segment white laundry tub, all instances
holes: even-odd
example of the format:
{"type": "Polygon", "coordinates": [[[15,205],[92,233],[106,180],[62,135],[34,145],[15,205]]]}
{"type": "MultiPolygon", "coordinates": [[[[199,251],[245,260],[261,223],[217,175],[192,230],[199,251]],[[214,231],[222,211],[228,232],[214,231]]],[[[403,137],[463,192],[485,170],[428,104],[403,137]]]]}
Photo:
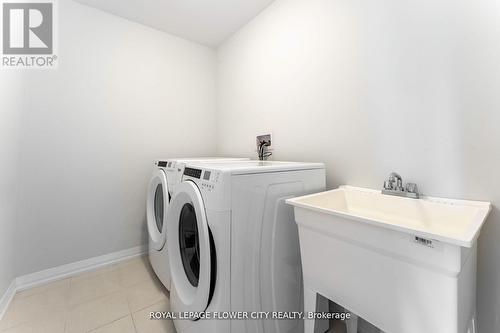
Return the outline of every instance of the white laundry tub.
{"type": "MultiPolygon", "coordinates": [[[[491,208],[491,203],[426,197],[415,199],[384,195],[379,191],[346,186],[334,190],[287,200],[294,207],[296,220],[298,224],[305,290],[305,311],[314,311],[311,304],[318,293],[334,301],[369,321],[387,333],[457,333],[474,332],[475,311],[477,238],[480,230],[491,208]]],[[[311,329],[306,323],[306,333],[311,329]]]]}

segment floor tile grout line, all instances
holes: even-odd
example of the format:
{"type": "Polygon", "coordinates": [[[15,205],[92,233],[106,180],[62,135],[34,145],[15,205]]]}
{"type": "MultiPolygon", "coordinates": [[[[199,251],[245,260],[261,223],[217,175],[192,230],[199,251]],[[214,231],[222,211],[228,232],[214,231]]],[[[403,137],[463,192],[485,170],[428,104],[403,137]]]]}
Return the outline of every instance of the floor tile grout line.
{"type": "Polygon", "coordinates": [[[91,275],[83,279],[88,279],[99,276],[106,273],[106,271],[110,271],[117,270],[119,267],[127,265],[141,257],[141,256],[138,257],[136,257],[125,260],[120,262],[107,265],[103,267],[99,267],[95,269],[88,271],[82,272],[73,276],[69,277],[68,277],[72,282],[79,277],[81,277],[85,275],[91,275]]]}
{"type": "Polygon", "coordinates": [[[122,264],[123,263],[118,263],[116,264],[111,264],[104,267],[101,267],[94,270],[82,272],[82,273],[72,276],[71,279],[74,280],[79,278],[83,278],[83,280],[99,276],[107,273],[108,272],[118,269],[122,264]],[[90,275],[87,277],[83,277],[86,276],[84,275],[90,275]]]}
{"type": "Polygon", "coordinates": [[[68,307],[72,310],[83,305],[99,300],[103,298],[108,297],[115,294],[122,293],[123,293],[123,290],[119,289],[118,290],[107,292],[105,293],[87,300],[72,304],[70,303],[69,302],[68,307]]]}
{"type": "Polygon", "coordinates": [[[129,312],[128,314],[124,316],[113,320],[97,327],[91,329],[86,331],[86,333],[90,333],[94,331],[104,327],[108,325],[112,324],[129,316],[131,316],[131,314],[129,312]]]}
{"type": "MultiPolygon", "coordinates": [[[[49,314],[47,313],[43,314],[45,315],[40,315],[39,319],[38,317],[26,321],[22,321],[11,326],[1,329],[0,328],[0,333],[19,328],[20,327],[24,325],[30,325],[34,323],[34,322],[38,322],[43,321],[45,316],[49,314]]],[[[67,318],[67,317],[64,318],[64,327],[65,325],[64,332],[66,328],[67,318]]],[[[66,314],[64,315],[67,316],[67,312],[64,313],[66,314]]]]}
{"type": "MultiPolygon", "coordinates": [[[[118,286],[120,289],[132,287],[140,283],[147,281],[148,280],[144,279],[136,282],[130,285],[124,285],[120,283],[118,283],[118,286]]],[[[104,272],[102,273],[94,275],[96,276],[91,276],[87,278],[85,278],[85,280],[88,279],[97,278],[95,277],[101,276],[110,272],[104,272]]],[[[117,267],[112,270],[112,271],[117,270],[118,272],[119,268],[118,265],[117,267]]],[[[147,272],[147,268],[145,271],[147,272]]],[[[79,276],[74,276],[77,277],[79,276]]]]}
{"type": "Polygon", "coordinates": [[[136,325],[134,316],[135,315],[131,314],[132,321],[134,328],[135,332],[138,333],[137,325],[136,325]]]}
{"type": "MultiPolygon", "coordinates": [[[[93,301],[90,301],[78,304],[77,306],[83,305],[100,299],[121,294],[123,294],[123,291],[120,290],[103,296],[92,300],[93,301]]],[[[131,316],[130,308],[129,308],[127,303],[127,307],[129,310],[127,314],[119,318],[113,320],[97,327],[93,328],[89,331],[85,331],[88,332],[89,332],[110,324],[116,321],[124,318],[130,315],[131,316]]],[[[75,310],[71,308],[70,312],[75,310]]],[[[69,320],[66,322],[67,323],[69,320]]]]}
{"type": "MultiPolygon", "coordinates": [[[[163,302],[165,302],[165,300],[161,300],[161,301],[156,302],[150,305],[140,309],[136,311],[131,314],[134,326],[136,333],[138,333],[138,330],[135,321],[134,314],[137,314],[142,311],[150,307],[152,307],[163,302]]],[[[170,298],[167,298],[167,302],[169,299],[170,298]]]]}
{"type": "MultiPolygon", "coordinates": [[[[43,312],[34,317],[30,319],[26,319],[16,323],[14,325],[5,327],[1,329],[0,328],[0,333],[5,332],[9,330],[16,329],[24,325],[29,325],[33,323],[44,319],[50,312],[43,312]]],[[[57,310],[64,309],[65,309],[65,315],[66,317],[68,313],[68,310],[66,310],[68,305],[64,304],[56,307],[57,310]]],[[[31,295],[27,297],[26,298],[27,298],[41,294],[42,293],[36,293],[38,294],[31,295]]],[[[66,324],[67,318],[64,319],[64,324],[66,324]]],[[[10,309],[13,303],[11,302],[9,309],[10,309]]],[[[2,320],[3,321],[5,320],[5,316],[2,320]]],[[[47,290],[48,291],[43,291],[45,292],[49,291],[47,290]]]]}
{"type": "Polygon", "coordinates": [[[67,278],[69,279],[69,283],[67,295],[66,294],[67,300],[66,299],[67,307],[67,313],[65,314],[66,316],[64,323],[64,328],[63,332],[66,333],[68,329],[69,329],[68,324],[70,317],[71,312],[70,311],[70,299],[72,284],[72,278],[67,278]]]}
{"type": "MultiPolygon", "coordinates": [[[[125,286],[118,282],[116,285],[117,289],[118,290],[108,292],[108,293],[101,295],[85,301],[73,304],[68,305],[72,308],[78,306],[82,304],[89,303],[89,302],[97,300],[103,297],[109,296],[116,293],[122,292],[126,292],[126,288],[129,288],[137,285],[147,280],[143,280],[133,284],[130,286],[125,286]]],[[[95,275],[97,276],[88,277],[88,279],[91,279],[99,276],[103,276],[100,274],[95,275]]],[[[101,273],[105,275],[105,272],[101,273]]]]}
{"type": "Polygon", "coordinates": [[[131,312],[130,316],[131,314],[132,321],[134,328],[135,332],[137,333],[138,331],[136,323],[135,324],[134,313],[132,311],[130,304],[130,302],[128,296],[126,298],[129,308],[130,313],[131,312]]]}
{"type": "Polygon", "coordinates": [[[85,305],[89,303],[97,301],[107,297],[114,296],[115,294],[119,294],[124,293],[123,290],[118,290],[111,292],[86,301],[71,305],[68,305],[68,306],[70,310],[71,311],[78,307],[82,306],[80,305],[85,305]]]}
{"type": "MultiPolygon", "coordinates": [[[[149,282],[154,284],[154,281],[149,279],[144,278],[144,279],[133,283],[127,286],[121,284],[119,280],[118,285],[118,289],[116,290],[85,301],[73,304],[70,305],[71,293],[75,287],[74,280],[88,272],[85,272],[74,276],[61,279],[56,281],[52,281],[46,284],[32,288],[43,287],[55,282],[58,282],[68,280],[68,286],[64,285],[43,290],[21,298],[36,296],[59,288],[66,289],[65,302],[67,310],[65,313],[65,317],[62,322],[64,325],[64,332],[68,331],[69,324],[71,317],[71,313],[76,308],[82,305],[115,295],[122,293],[124,295],[127,302],[128,312],[127,316],[130,315],[132,319],[135,331],[138,331],[133,316],[133,314],[165,301],[165,299],[157,301],[143,307],[141,307],[133,312],[128,298],[126,293],[127,289],[135,287],[141,284],[149,282]]],[[[116,265],[112,270],[126,266],[134,262],[138,258],[132,258],[116,265]]],[[[98,276],[102,274],[106,274],[106,271],[111,267],[106,267],[94,270],[93,272],[98,276]],[[100,269],[103,272],[99,273],[100,269]]],[[[3,328],[0,332],[14,328],[21,325],[29,324],[31,320],[6,328],[3,328]]],[[[92,329],[94,330],[124,318],[122,317],[92,329]]],[[[167,302],[168,300],[168,296],[163,290],[162,292],[166,297],[167,302]]],[[[151,272],[144,266],[144,270],[148,273],[151,272]]],[[[87,277],[92,279],[92,276],[87,277]]]]}
{"type": "MultiPolygon", "coordinates": [[[[47,286],[54,283],[58,283],[65,280],[69,280],[69,289],[71,289],[71,285],[74,279],[80,276],[91,273],[96,273],[101,270],[105,273],[104,270],[111,268],[115,265],[117,269],[121,265],[125,265],[137,258],[133,258],[117,263],[109,266],[96,268],[95,270],[88,271],[80,273],[76,275],[70,277],[66,277],[48,282],[47,283],[18,291],[14,295],[15,298],[17,296],[21,298],[31,297],[51,290],[52,289],[61,288],[59,287],[53,287],[46,290],[42,290],[34,293],[27,296],[22,296],[22,292],[23,293],[30,290],[47,286]]],[[[92,278],[91,276],[87,278],[92,278]]]]}
{"type": "Polygon", "coordinates": [[[157,301],[149,305],[143,307],[131,313],[134,314],[135,314],[148,308],[158,304],[162,302],[169,301],[169,298],[167,297],[168,298],[163,300],[157,301]]]}
{"type": "Polygon", "coordinates": [[[137,313],[142,311],[148,308],[156,305],[163,302],[168,301],[169,301],[168,297],[166,300],[161,300],[144,307],[139,309],[131,314],[137,314],[137,313]]]}
{"type": "Polygon", "coordinates": [[[70,276],[65,278],[63,278],[49,282],[45,284],[27,289],[16,291],[14,297],[18,297],[21,296],[20,299],[34,296],[51,290],[53,289],[60,288],[62,287],[52,287],[48,289],[39,291],[32,294],[26,296],[22,296],[23,293],[30,290],[42,287],[47,286],[54,283],[59,283],[65,280],[71,280],[70,276]]]}
{"type": "Polygon", "coordinates": [[[127,306],[129,310],[129,314],[133,315],[132,314],[132,310],[130,304],[129,298],[127,292],[128,291],[123,292],[125,293],[125,297],[127,304],[127,306]]]}
{"type": "MultiPolygon", "coordinates": [[[[148,281],[149,280],[145,279],[134,283],[129,286],[118,285],[118,290],[113,291],[105,294],[104,295],[100,295],[91,299],[81,302],[73,304],[68,304],[69,308],[74,308],[83,304],[85,304],[102,298],[105,297],[118,293],[124,293],[126,297],[127,296],[127,290],[129,289],[137,286],[148,281]]],[[[132,312],[129,305],[129,310],[132,312]]],[[[127,303],[128,301],[128,297],[125,298],[127,298],[127,303]]],[[[151,304],[152,305],[156,303],[151,304]]]]}

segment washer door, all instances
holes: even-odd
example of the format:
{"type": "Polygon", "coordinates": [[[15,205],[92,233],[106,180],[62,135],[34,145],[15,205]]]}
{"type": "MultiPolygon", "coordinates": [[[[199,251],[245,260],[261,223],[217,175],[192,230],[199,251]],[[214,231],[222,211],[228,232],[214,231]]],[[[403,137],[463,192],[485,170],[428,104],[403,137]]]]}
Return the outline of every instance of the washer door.
{"type": "Polygon", "coordinates": [[[149,185],[147,201],[147,223],[150,240],[154,248],[159,251],[163,248],[166,240],[166,220],[169,207],[169,194],[166,176],[163,170],[157,169],[154,173],[149,185]]]}
{"type": "Polygon", "coordinates": [[[205,209],[200,191],[193,181],[185,181],[180,184],[172,201],[168,212],[169,230],[167,237],[167,244],[170,257],[170,263],[172,282],[176,297],[177,311],[188,311],[201,312],[206,310],[213,292],[215,277],[211,274],[215,273],[214,261],[215,257],[213,242],[207,222],[205,209]]]}

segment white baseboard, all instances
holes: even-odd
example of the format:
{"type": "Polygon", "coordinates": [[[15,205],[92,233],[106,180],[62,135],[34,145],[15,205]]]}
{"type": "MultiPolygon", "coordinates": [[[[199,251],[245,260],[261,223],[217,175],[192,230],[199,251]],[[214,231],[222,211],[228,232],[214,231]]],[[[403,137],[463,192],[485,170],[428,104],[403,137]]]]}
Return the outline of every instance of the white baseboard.
{"type": "Polygon", "coordinates": [[[144,245],[100,256],[91,258],[68,264],[59,266],[18,277],[14,279],[8,289],[0,299],[0,320],[1,320],[16,292],[28,289],[62,279],[67,278],[85,272],[90,271],[110,265],[139,256],[147,253],[147,245],[144,245]]]}
{"type": "Polygon", "coordinates": [[[21,276],[16,278],[16,291],[21,291],[51,282],[79,274],[84,272],[94,270],[106,266],[141,255],[145,253],[147,249],[144,245],[136,247],[84,260],[60,266],[21,276]]]}
{"type": "Polygon", "coordinates": [[[6,311],[16,292],[16,279],[14,279],[9,286],[2,297],[0,299],[0,320],[2,319],[6,311]]]}

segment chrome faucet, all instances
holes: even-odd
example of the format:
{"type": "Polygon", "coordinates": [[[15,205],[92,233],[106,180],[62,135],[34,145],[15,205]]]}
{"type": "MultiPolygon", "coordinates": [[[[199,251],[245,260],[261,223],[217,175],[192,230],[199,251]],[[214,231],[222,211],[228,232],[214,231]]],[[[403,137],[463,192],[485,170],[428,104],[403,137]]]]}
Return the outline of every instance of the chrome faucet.
{"type": "Polygon", "coordinates": [[[398,173],[392,172],[389,177],[384,183],[382,194],[399,196],[417,199],[419,198],[418,188],[415,183],[407,183],[405,187],[403,184],[402,178],[398,173]]]}

